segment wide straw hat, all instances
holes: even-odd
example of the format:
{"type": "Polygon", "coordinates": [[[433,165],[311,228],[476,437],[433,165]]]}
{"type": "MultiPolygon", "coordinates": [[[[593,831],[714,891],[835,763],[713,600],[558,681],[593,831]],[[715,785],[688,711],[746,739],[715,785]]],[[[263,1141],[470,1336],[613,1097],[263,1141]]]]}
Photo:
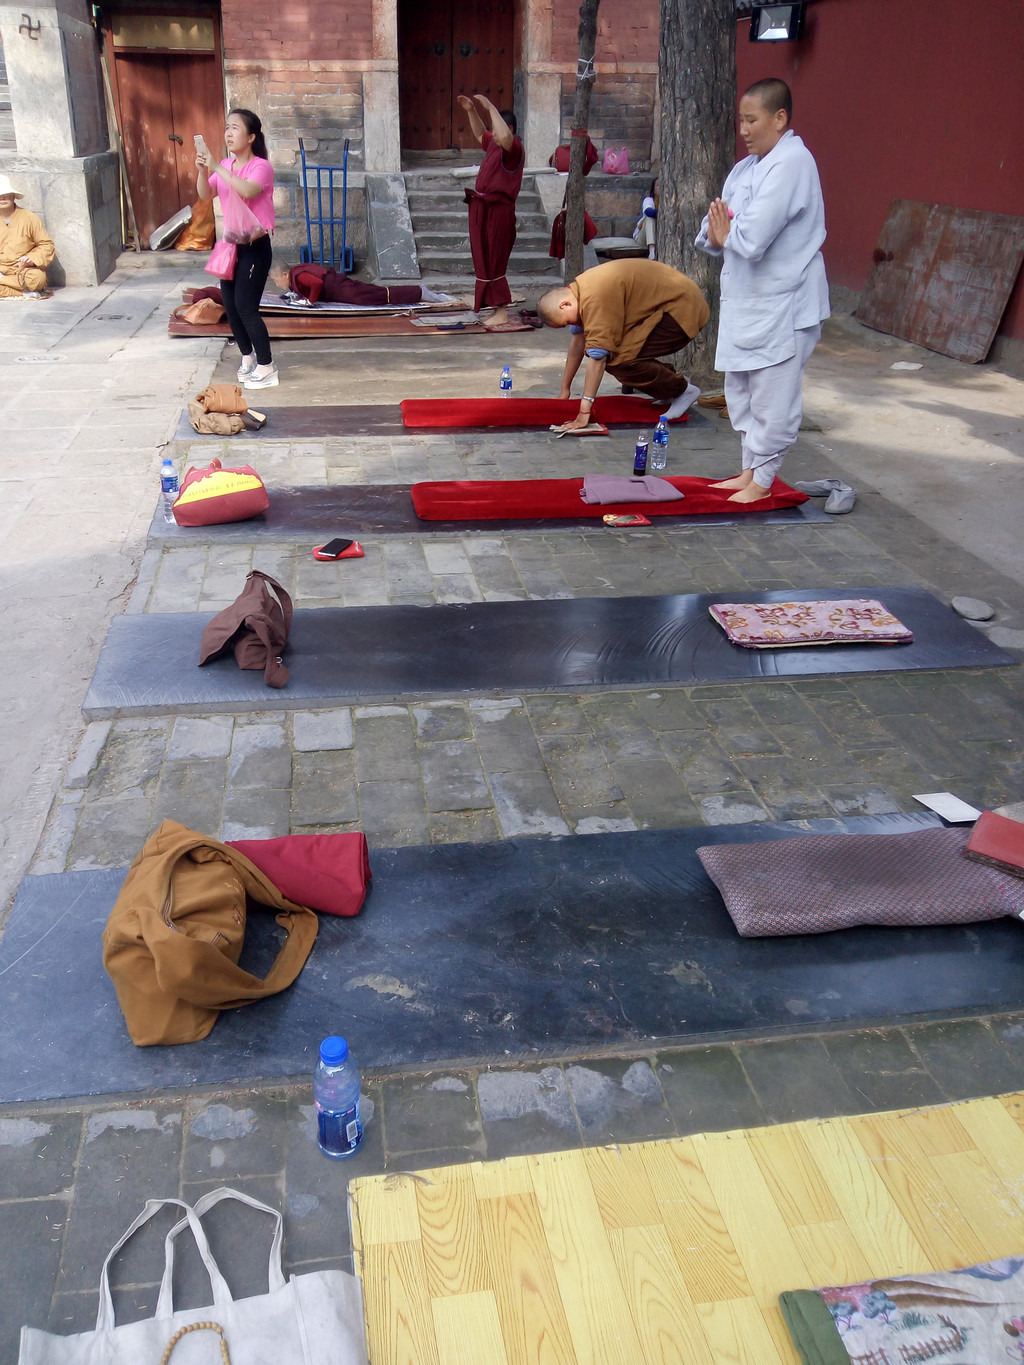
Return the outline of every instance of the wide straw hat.
{"type": "Polygon", "coordinates": [[[0,197],[8,195],[12,195],[16,198],[20,198],[24,197],[23,193],[14,189],[6,175],[0,174],[0,197]]]}

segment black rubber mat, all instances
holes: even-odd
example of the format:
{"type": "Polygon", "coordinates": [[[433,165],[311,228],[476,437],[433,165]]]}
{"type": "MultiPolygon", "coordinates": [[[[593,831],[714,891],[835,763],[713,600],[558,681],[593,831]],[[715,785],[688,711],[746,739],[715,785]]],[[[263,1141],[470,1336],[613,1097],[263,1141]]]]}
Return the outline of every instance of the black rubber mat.
{"type": "Polygon", "coordinates": [[[261,672],[240,672],[231,655],[198,668],[200,638],[209,614],[125,614],[112,620],[82,710],[89,720],[137,714],[273,709],[425,696],[684,684],[762,678],[1005,665],[1016,661],[929,593],[920,588],[845,588],[804,591],[518,601],[413,607],[397,606],[305,609],[296,611],[285,659],[292,677],[284,689],[266,688],[261,672]],[[711,603],[748,598],[756,602],[803,601],[839,596],[877,598],[916,635],[910,645],[832,645],[819,648],[747,649],[732,645],[708,614],[711,603]]]}
{"type": "MultiPolygon", "coordinates": [[[[148,544],[192,544],[298,542],[318,543],[337,535],[356,537],[377,535],[502,533],[509,530],[542,532],[569,529],[604,529],[592,518],[465,521],[423,521],[417,516],[410,495],[410,485],[348,485],[331,487],[275,487],[270,491],[271,506],[265,513],[245,521],[205,527],[188,528],[164,521],[162,508],[158,507],[149,530],[148,544]]],[[[822,511],[821,506],[809,500],[799,506],[762,512],[741,511],[657,518],[656,529],[678,526],[774,525],[831,524],[835,519],[822,511]]]]}
{"type": "MultiPolygon", "coordinates": [[[[125,871],[70,873],[24,879],[0,948],[0,1101],[38,1100],[311,1074],[322,1036],[343,1033],[364,1068],[529,1057],[590,1048],[624,1048],[875,1023],[1019,1007],[1024,958],[1024,925],[1008,919],[966,926],[902,929],[855,929],[815,936],[741,940],[694,852],[701,844],[766,840],[818,832],[895,833],[939,825],[938,816],[904,815],[372,850],[373,886],[361,915],[354,919],[323,918],[314,951],[294,986],[277,997],[221,1016],[208,1038],[196,1044],[135,1049],[101,963],[100,935],[125,871]]],[[[262,972],[275,949],[273,919],[251,916],[243,963],[262,972]]]]}
{"type": "Polygon", "coordinates": [[[267,425],[258,431],[245,430],[232,437],[199,434],[191,427],[186,409],[182,412],[174,439],[181,442],[282,441],[297,439],[321,439],[332,436],[405,435],[410,431],[403,424],[399,405],[329,405],[273,406],[273,398],[264,401],[261,392],[246,393],[246,400],[250,407],[267,415],[267,425]]]}
{"type": "MultiPolygon", "coordinates": [[[[266,413],[268,422],[259,432],[244,431],[233,437],[218,435],[200,435],[191,427],[186,409],[182,411],[174,439],[183,442],[209,442],[266,440],[321,439],[334,436],[401,435],[427,434],[435,437],[462,436],[478,432],[531,432],[547,438],[549,434],[545,428],[516,426],[494,427],[418,428],[404,425],[399,404],[361,405],[325,404],[296,406],[288,405],[275,406],[271,391],[246,393],[250,408],[266,413]]],[[[696,412],[691,415],[687,429],[696,429],[708,420],[696,412]]]]}

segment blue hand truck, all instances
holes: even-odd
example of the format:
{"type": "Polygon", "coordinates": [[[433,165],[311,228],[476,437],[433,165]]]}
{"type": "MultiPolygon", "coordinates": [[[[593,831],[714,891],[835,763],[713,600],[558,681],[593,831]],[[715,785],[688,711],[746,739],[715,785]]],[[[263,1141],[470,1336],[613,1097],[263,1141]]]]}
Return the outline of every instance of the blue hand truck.
{"type": "Polygon", "coordinates": [[[337,269],[347,274],[354,270],[354,253],[346,244],[347,204],[347,170],[349,150],[349,138],[344,140],[342,165],[315,165],[308,163],[303,139],[299,137],[299,143],[307,238],[306,246],[300,249],[300,261],[305,264],[315,263],[337,269]],[[340,175],[341,217],[335,214],[336,175],[340,175]],[[315,175],[315,217],[310,212],[310,178],[315,175]],[[317,232],[317,247],[314,251],[313,234],[314,226],[317,232]],[[340,227],[340,250],[337,242],[336,231],[340,227]],[[325,200],[328,213],[324,216],[325,200]]]}

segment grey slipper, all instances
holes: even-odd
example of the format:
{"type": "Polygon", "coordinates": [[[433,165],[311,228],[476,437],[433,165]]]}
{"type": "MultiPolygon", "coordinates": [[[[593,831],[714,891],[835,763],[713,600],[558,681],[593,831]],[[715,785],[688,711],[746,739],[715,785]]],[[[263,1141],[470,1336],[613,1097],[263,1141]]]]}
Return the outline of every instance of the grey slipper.
{"type": "Polygon", "coordinates": [[[839,514],[851,512],[855,506],[857,495],[856,490],[847,485],[842,485],[830,493],[824,505],[824,512],[832,514],[839,514]]]}
{"type": "Polygon", "coordinates": [[[834,478],[796,482],[793,487],[811,496],[826,496],[835,491],[842,490],[850,487],[841,480],[834,478]]]}

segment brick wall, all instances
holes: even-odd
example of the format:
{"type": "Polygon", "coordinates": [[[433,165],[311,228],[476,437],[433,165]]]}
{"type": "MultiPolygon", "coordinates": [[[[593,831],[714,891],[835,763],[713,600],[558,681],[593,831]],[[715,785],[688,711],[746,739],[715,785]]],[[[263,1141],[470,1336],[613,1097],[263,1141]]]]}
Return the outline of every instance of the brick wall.
{"type": "MultiPolygon", "coordinates": [[[[608,147],[618,151],[625,145],[628,150],[631,171],[644,172],[650,169],[656,112],[656,71],[616,74],[599,73],[592,89],[589,123],[590,136],[601,155],[608,147]]],[[[562,77],[562,143],[568,142],[574,114],[576,79],[573,73],[562,77]]],[[[600,172],[599,165],[590,172],[591,179],[600,172]]]]}
{"type": "MultiPolygon", "coordinates": [[[[653,63],[657,66],[659,42],[659,0],[606,0],[599,9],[595,56],[597,64],[653,63]]],[[[571,61],[575,65],[578,55],[579,4],[575,0],[555,0],[552,33],[552,59],[557,62],[571,61]]]]}
{"type": "Polygon", "coordinates": [[[222,30],[225,59],[264,63],[282,59],[321,61],[330,59],[353,62],[369,59],[372,54],[372,8],[369,0],[324,4],[322,0],[243,0],[224,0],[222,7],[222,30]]]}

